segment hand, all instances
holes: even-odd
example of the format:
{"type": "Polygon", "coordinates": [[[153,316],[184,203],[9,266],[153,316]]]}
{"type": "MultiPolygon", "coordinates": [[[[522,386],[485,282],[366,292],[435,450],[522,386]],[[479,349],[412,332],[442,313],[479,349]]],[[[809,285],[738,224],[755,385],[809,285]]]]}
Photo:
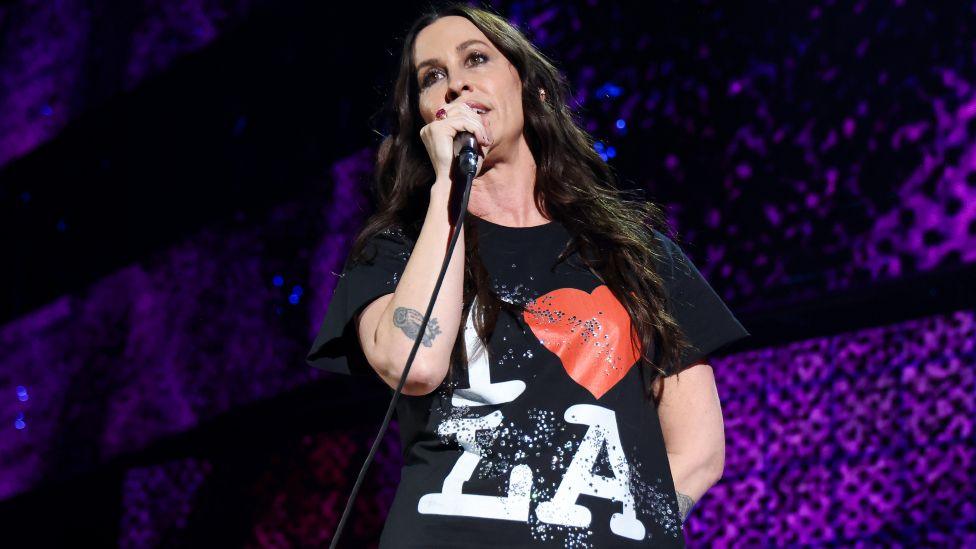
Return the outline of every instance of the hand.
{"type": "Polygon", "coordinates": [[[462,102],[445,104],[442,108],[445,113],[437,119],[422,127],[420,131],[421,138],[427,150],[434,168],[437,181],[445,181],[450,179],[450,172],[454,158],[454,136],[461,131],[469,131],[475,136],[482,148],[482,159],[479,159],[479,170],[481,161],[493,144],[492,137],[480,115],[473,109],[462,102]]]}

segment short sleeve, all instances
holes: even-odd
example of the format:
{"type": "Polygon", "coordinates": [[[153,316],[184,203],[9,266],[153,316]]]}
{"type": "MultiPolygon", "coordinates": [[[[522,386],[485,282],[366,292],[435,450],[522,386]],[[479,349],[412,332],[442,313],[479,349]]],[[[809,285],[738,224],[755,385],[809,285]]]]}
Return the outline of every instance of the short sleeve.
{"type": "Polygon", "coordinates": [[[364,260],[354,263],[348,260],[337,284],[318,333],[306,357],[306,362],[311,366],[335,373],[358,375],[368,374],[372,371],[360,346],[356,327],[353,320],[358,313],[374,300],[386,294],[393,293],[413,248],[413,242],[399,230],[390,229],[369,239],[364,249],[364,260]]]}
{"type": "Polygon", "coordinates": [[[655,234],[662,242],[665,255],[662,276],[665,282],[669,303],[669,310],[684,332],[692,347],[682,354],[679,368],[676,373],[688,368],[702,359],[732,343],[751,335],[743,326],[702,275],[678,244],[662,233],[655,230],[655,234]]]}

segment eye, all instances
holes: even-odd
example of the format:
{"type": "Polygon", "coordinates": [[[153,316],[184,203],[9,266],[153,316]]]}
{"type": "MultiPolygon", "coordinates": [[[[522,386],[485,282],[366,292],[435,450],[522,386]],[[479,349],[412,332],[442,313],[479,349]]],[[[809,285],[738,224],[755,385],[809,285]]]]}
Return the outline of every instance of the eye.
{"type": "MultiPolygon", "coordinates": [[[[425,89],[433,84],[432,76],[438,72],[440,72],[439,69],[430,69],[424,76],[421,82],[421,89],[425,89]]],[[[480,65],[488,61],[489,58],[483,53],[477,51],[473,51],[467,56],[467,61],[471,61],[473,59],[479,60],[476,64],[480,65]]]]}
{"type": "Polygon", "coordinates": [[[468,57],[467,59],[470,60],[474,58],[484,59],[478,64],[481,64],[487,61],[488,57],[485,55],[477,51],[473,51],[468,57]]]}

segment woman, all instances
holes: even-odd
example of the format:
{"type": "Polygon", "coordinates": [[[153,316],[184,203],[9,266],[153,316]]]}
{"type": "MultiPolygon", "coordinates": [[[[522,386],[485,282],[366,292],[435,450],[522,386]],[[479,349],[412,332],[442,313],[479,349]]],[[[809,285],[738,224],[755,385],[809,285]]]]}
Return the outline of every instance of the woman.
{"type": "Polygon", "coordinates": [[[483,148],[464,226],[397,409],[405,460],[400,484],[380,540],[380,547],[683,547],[682,523],[692,505],[722,474],[725,441],[720,406],[707,354],[748,334],[673,240],[665,236],[662,211],[651,204],[623,199],[606,164],[594,151],[592,138],[578,127],[564,101],[570,96],[564,77],[508,21],[485,11],[457,4],[419,18],[407,34],[393,98],[394,128],[379,150],[377,166],[379,205],[357,240],[307,361],[332,372],[377,374],[389,387],[397,386],[439,272],[452,228],[448,212],[454,134],[471,131],[483,148]]]}

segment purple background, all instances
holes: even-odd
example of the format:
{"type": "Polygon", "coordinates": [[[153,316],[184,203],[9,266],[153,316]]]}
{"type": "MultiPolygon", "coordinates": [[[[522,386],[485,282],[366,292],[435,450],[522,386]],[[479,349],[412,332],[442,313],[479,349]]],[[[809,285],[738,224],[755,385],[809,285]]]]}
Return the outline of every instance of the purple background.
{"type": "MultiPolygon", "coordinates": [[[[312,371],[302,359],[326,307],[352,238],[370,210],[368,185],[377,138],[365,127],[388,86],[398,43],[338,29],[374,15],[354,6],[328,7],[298,2],[51,3],[19,1],[0,8],[0,220],[8,266],[0,329],[0,482],[1,516],[19,541],[88,540],[133,547],[212,544],[258,546],[324,545],[330,536],[386,404],[383,386],[312,371]],[[65,534],[42,527],[60,510],[65,534]]],[[[610,2],[521,2],[494,3],[562,66],[574,88],[574,109],[626,186],[643,189],[666,208],[691,257],[755,337],[713,361],[727,425],[726,475],[698,504],[685,530],[690,546],[976,546],[976,445],[972,418],[976,413],[976,63],[976,3],[854,2],[753,3],[747,8],[714,2],[660,3],[638,12],[610,2]]],[[[399,444],[392,428],[343,538],[350,547],[374,544],[398,480],[399,444]]],[[[418,8],[402,5],[382,16],[375,37],[398,33],[418,8]]]]}

